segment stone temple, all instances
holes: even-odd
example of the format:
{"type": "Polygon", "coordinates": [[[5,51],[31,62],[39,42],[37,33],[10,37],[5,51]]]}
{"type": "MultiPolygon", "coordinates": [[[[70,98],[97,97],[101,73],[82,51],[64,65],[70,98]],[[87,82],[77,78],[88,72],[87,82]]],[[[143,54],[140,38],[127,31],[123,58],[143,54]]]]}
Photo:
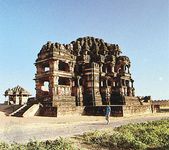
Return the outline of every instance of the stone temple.
{"type": "Polygon", "coordinates": [[[56,116],[64,114],[82,113],[91,114],[99,114],[103,113],[103,109],[105,105],[109,104],[112,108],[112,114],[124,116],[124,114],[141,113],[150,111],[150,97],[145,98],[135,97],[135,89],[133,85],[134,80],[132,79],[130,69],[131,63],[129,57],[120,55],[122,52],[117,44],[111,44],[104,42],[104,40],[92,37],[83,37],[71,42],[70,44],[64,44],[47,42],[47,44],[43,45],[39,53],[35,63],[36,69],[35,81],[36,85],[36,98],[41,104],[40,114],[45,115],[56,116]]]}

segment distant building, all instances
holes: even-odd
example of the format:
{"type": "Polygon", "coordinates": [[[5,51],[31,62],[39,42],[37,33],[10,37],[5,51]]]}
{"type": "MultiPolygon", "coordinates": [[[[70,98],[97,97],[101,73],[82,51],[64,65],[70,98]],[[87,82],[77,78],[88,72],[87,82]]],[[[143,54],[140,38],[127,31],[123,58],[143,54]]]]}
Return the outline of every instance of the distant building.
{"type": "Polygon", "coordinates": [[[7,97],[6,102],[7,100],[8,105],[22,105],[27,102],[28,99],[31,94],[23,88],[22,87],[18,85],[18,86],[15,87],[11,89],[7,89],[5,92],[4,96],[7,97]]]}

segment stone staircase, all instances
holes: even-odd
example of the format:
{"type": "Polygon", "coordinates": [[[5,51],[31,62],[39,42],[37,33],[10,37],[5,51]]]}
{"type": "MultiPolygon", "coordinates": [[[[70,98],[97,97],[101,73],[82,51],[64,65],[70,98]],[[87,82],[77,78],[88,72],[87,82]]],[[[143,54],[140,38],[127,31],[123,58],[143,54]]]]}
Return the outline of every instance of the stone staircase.
{"type": "Polygon", "coordinates": [[[30,101],[30,102],[25,103],[25,104],[15,111],[8,115],[10,116],[23,117],[23,114],[31,107],[38,102],[35,101],[35,102],[30,101]]]}
{"type": "Polygon", "coordinates": [[[28,110],[31,106],[32,105],[28,105],[27,103],[25,104],[15,111],[10,114],[10,116],[13,116],[22,117],[22,116],[26,110],[28,110]]]}

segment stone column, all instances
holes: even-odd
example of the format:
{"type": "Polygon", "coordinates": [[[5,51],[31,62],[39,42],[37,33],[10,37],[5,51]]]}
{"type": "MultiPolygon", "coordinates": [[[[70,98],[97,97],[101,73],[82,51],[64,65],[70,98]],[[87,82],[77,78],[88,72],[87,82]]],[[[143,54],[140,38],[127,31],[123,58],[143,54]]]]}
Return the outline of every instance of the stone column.
{"type": "Polygon", "coordinates": [[[77,76],[77,87],[81,86],[80,85],[80,78],[81,77],[77,76]]]}
{"type": "Polygon", "coordinates": [[[115,86],[115,82],[114,80],[112,85],[113,85],[114,88],[115,86]]]}
{"type": "Polygon", "coordinates": [[[73,83],[72,79],[69,79],[70,85],[69,97],[70,95],[71,97],[73,83]]]}
{"type": "Polygon", "coordinates": [[[114,72],[114,64],[112,64],[112,72],[114,72]]]}
{"type": "Polygon", "coordinates": [[[102,73],[102,70],[103,64],[100,64],[100,73],[102,73]]]}
{"type": "Polygon", "coordinates": [[[40,74],[44,72],[44,68],[39,64],[36,64],[37,74],[40,74]]]}
{"type": "Polygon", "coordinates": [[[127,96],[132,96],[132,92],[130,87],[127,87],[127,96]]]}
{"type": "Polygon", "coordinates": [[[58,72],[59,60],[53,60],[55,61],[51,61],[49,64],[51,72],[55,73],[57,70],[58,72]]]}
{"type": "Polygon", "coordinates": [[[120,94],[123,95],[124,95],[124,88],[122,87],[118,90],[120,90],[120,94]]]}
{"type": "Polygon", "coordinates": [[[135,90],[136,89],[132,88],[132,96],[135,96],[135,90]]]}
{"type": "Polygon", "coordinates": [[[55,95],[58,95],[58,90],[59,80],[59,76],[55,76],[55,83],[54,87],[55,95]]]}
{"type": "Polygon", "coordinates": [[[110,71],[111,73],[114,72],[114,67],[113,63],[110,63],[110,66],[111,70],[110,71]]]}
{"type": "Polygon", "coordinates": [[[80,76],[77,76],[77,104],[79,107],[82,103],[81,104],[81,99],[80,98],[82,94],[80,88],[80,76]]]}
{"type": "Polygon", "coordinates": [[[131,86],[133,89],[133,86],[134,80],[131,80],[131,86]]]}
{"type": "Polygon", "coordinates": [[[35,91],[36,89],[36,97],[38,98],[40,96],[41,92],[42,88],[41,90],[42,86],[42,82],[40,80],[36,79],[35,82],[36,86],[35,91]]]}
{"type": "Polygon", "coordinates": [[[104,65],[105,73],[107,73],[107,64],[104,65]]]}
{"type": "Polygon", "coordinates": [[[127,66],[128,72],[130,74],[129,66],[127,66]]]}
{"type": "Polygon", "coordinates": [[[123,83],[124,81],[124,86],[128,86],[126,84],[126,80],[124,78],[123,83]]]}
{"type": "Polygon", "coordinates": [[[129,82],[129,80],[126,80],[126,86],[129,87],[130,87],[129,82]]]}
{"type": "Polygon", "coordinates": [[[122,87],[123,86],[122,79],[120,79],[120,87],[122,87]]]}
{"type": "Polygon", "coordinates": [[[108,87],[108,81],[107,77],[105,81],[106,87],[108,87]]]}

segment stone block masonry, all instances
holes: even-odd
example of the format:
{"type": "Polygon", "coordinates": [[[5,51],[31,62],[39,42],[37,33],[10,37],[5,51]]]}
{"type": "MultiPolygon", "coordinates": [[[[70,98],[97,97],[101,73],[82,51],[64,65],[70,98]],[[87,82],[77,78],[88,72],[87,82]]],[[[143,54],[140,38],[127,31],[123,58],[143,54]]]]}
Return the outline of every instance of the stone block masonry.
{"type": "MultiPolygon", "coordinates": [[[[116,44],[112,44],[105,42],[101,39],[92,37],[83,37],[71,42],[70,44],[64,44],[48,42],[43,46],[39,53],[35,63],[36,69],[35,79],[36,93],[36,99],[40,102],[43,107],[41,109],[41,113],[45,115],[58,116],[58,115],[78,113],[83,113],[82,109],[85,108],[91,112],[90,109],[95,109],[103,106],[108,104],[113,105],[121,105],[123,114],[141,112],[141,108],[143,111],[147,111],[143,106],[137,107],[143,104],[135,95],[134,81],[131,76],[130,68],[131,64],[129,57],[120,55],[122,54],[120,47],[116,44]],[[124,109],[123,105],[126,106],[124,109]]],[[[114,107],[115,111],[118,107],[114,107]]],[[[86,110],[85,113],[89,114],[86,110]]]]}

